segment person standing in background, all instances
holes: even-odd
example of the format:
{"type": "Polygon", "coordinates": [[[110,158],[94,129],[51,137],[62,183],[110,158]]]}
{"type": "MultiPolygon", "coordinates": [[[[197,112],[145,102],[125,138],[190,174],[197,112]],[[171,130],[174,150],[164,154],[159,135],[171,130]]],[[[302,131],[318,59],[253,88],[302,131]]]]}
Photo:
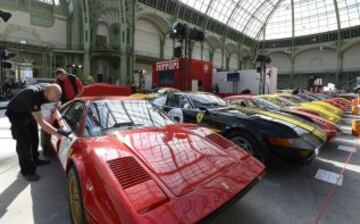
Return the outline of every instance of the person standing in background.
{"type": "Polygon", "coordinates": [[[70,75],[63,69],[57,69],[56,74],[57,82],[60,86],[62,90],[61,102],[64,104],[65,103],[75,98],[77,94],[79,94],[83,89],[83,85],[79,78],[78,78],[74,75],[70,75]]]}

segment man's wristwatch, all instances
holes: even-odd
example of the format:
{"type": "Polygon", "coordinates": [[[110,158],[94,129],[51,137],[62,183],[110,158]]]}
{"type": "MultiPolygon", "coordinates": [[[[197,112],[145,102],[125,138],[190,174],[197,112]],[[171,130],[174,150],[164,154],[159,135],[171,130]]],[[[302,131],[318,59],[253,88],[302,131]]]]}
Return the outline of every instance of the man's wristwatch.
{"type": "Polygon", "coordinates": [[[69,130],[67,130],[63,128],[59,128],[58,130],[57,128],[57,133],[64,136],[68,137],[71,133],[71,131],[69,130]]]}

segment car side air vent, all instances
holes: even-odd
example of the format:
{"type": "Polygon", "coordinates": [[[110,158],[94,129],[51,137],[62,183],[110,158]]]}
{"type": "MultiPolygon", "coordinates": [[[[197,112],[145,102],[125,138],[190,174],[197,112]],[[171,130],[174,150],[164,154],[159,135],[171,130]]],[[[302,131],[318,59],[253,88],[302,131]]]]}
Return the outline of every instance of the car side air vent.
{"type": "Polygon", "coordinates": [[[133,157],[122,157],[124,158],[120,158],[108,161],[108,164],[118,181],[124,189],[126,189],[138,184],[142,183],[151,179],[150,175],[147,173],[133,157]]]}

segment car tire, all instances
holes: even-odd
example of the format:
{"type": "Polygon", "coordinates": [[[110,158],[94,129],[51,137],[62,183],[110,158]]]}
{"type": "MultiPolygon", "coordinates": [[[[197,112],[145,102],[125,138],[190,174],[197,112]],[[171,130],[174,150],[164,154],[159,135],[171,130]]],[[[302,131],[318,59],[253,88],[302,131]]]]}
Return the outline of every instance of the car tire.
{"type": "Polygon", "coordinates": [[[68,197],[70,213],[71,221],[74,224],[85,224],[86,222],[84,205],[83,204],[83,200],[81,186],[80,180],[77,172],[75,166],[72,166],[69,171],[68,174],[67,182],[68,188],[68,197]]]}
{"type": "Polygon", "coordinates": [[[40,138],[41,142],[41,146],[43,150],[43,154],[47,157],[50,157],[55,155],[55,150],[52,145],[51,142],[51,141],[47,136],[47,135],[43,129],[41,129],[40,133],[41,137],[40,138]]]}
{"type": "Polygon", "coordinates": [[[266,157],[262,148],[256,139],[249,134],[243,131],[230,131],[230,132],[226,137],[231,141],[242,148],[247,152],[258,159],[260,161],[264,163],[266,162],[266,157]]]}

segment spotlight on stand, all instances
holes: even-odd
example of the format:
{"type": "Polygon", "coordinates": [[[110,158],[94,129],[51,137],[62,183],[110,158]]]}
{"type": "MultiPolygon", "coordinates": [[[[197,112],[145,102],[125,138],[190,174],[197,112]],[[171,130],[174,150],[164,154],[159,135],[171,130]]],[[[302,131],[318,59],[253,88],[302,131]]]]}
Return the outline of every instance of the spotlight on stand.
{"type": "Polygon", "coordinates": [[[177,58],[182,58],[183,56],[183,54],[182,47],[180,46],[176,47],[174,49],[174,57],[177,58]]]}
{"type": "Polygon", "coordinates": [[[5,23],[11,18],[12,14],[7,12],[5,12],[1,10],[0,11],[0,18],[2,18],[5,23]]]}
{"type": "Polygon", "coordinates": [[[263,55],[259,55],[255,58],[254,63],[256,63],[257,72],[260,73],[259,88],[259,94],[263,94],[265,93],[266,77],[266,65],[271,63],[271,59],[269,56],[263,55]]]}
{"type": "Polygon", "coordinates": [[[205,34],[204,32],[199,30],[195,28],[194,28],[190,30],[190,39],[197,41],[201,41],[201,42],[205,41],[205,34]]]}
{"type": "Polygon", "coordinates": [[[71,64],[67,66],[68,70],[69,68],[70,74],[77,76],[79,72],[83,67],[81,64],[77,65],[78,64],[71,64]]]}
{"type": "Polygon", "coordinates": [[[265,63],[266,66],[266,64],[270,64],[271,62],[271,58],[269,56],[263,55],[258,55],[253,62],[254,63],[256,64],[257,72],[259,72],[260,74],[261,69],[265,63]]]}
{"type": "Polygon", "coordinates": [[[0,47],[0,99],[3,95],[5,90],[5,85],[6,75],[4,69],[11,69],[12,67],[12,63],[7,61],[7,60],[12,58],[15,57],[15,54],[10,52],[6,49],[2,47],[0,47]]]}
{"type": "Polygon", "coordinates": [[[7,68],[12,68],[12,64],[6,61],[7,60],[12,58],[16,56],[16,54],[14,53],[9,52],[7,49],[1,48],[0,49],[0,59],[1,67],[6,69],[7,68]]]}
{"type": "MultiPolygon", "coordinates": [[[[188,80],[191,73],[191,62],[192,58],[193,46],[194,42],[199,41],[205,41],[205,33],[195,28],[191,28],[186,25],[188,24],[177,22],[173,24],[169,37],[173,40],[173,58],[182,58],[186,59],[182,71],[182,75],[184,80],[188,80]],[[180,46],[176,46],[176,42],[180,43],[180,46]]],[[[184,82],[182,84],[182,89],[187,90],[189,86],[188,83],[184,82]]]]}
{"type": "Polygon", "coordinates": [[[186,38],[187,26],[188,25],[178,22],[177,22],[173,24],[172,29],[170,33],[170,38],[175,39],[181,40],[186,38]]]}
{"type": "Polygon", "coordinates": [[[263,55],[258,55],[255,60],[255,62],[263,62],[268,64],[271,63],[271,58],[269,56],[263,55]]]}
{"type": "Polygon", "coordinates": [[[0,58],[2,59],[6,59],[4,60],[9,59],[10,59],[16,56],[16,54],[14,53],[9,52],[7,49],[1,48],[0,49],[0,58]]]}

